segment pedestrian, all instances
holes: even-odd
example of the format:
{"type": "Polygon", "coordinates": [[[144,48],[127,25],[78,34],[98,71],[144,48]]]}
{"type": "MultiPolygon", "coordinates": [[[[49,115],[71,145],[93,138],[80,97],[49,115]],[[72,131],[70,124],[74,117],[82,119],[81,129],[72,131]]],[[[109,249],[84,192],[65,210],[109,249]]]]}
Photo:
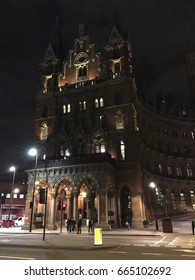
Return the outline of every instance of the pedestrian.
{"type": "Polygon", "coordinates": [[[72,221],[73,220],[69,219],[67,221],[67,231],[71,232],[72,226],[72,221]]]}
{"type": "Polygon", "coordinates": [[[76,230],[75,229],[76,222],[73,218],[72,220],[72,231],[76,230]]]}
{"type": "Polygon", "coordinates": [[[126,225],[128,229],[129,231],[131,227],[131,224],[128,218],[126,221],[126,225]]]}
{"type": "Polygon", "coordinates": [[[77,234],[81,234],[82,220],[83,219],[79,219],[77,223],[77,234]]]}
{"type": "Polygon", "coordinates": [[[88,230],[89,234],[91,232],[93,232],[93,221],[94,220],[90,219],[88,225],[88,230]]]}

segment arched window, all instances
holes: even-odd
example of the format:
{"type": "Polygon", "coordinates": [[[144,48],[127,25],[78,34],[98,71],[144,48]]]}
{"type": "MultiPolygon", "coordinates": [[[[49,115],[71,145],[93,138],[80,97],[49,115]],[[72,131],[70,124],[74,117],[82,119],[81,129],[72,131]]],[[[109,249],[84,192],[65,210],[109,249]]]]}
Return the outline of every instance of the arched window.
{"type": "Polygon", "coordinates": [[[124,161],[125,159],[125,146],[124,141],[120,141],[120,152],[121,160],[124,161]]]}
{"type": "Polygon", "coordinates": [[[103,138],[101,135],[97,135],[93,140],[93,145],[94,149],[93,152],[96,153],[102,153],[106,152],[104,139],[103,138]]]}
{"type": "Polygon", "coordinates": [[[98,99],[95,99],[95,108],[99,108],[99,103],[98,99]]]}
{"type": "Polygon", "coordinates": [[[87,107],[86,102],[87,101],[83,101],[83,110],[86,110],[87,107]]]}
{"type": "Polygon", "coordinates": [[[104,106],[104,102],[103,98],[100,98],[100,107],[103,107],[104,106]]]}
{"type": "Polygon", "coordinates": [[[63,105],[63,112],[65,115],[66,111],[66,105],[63,105]]]}
{"type": "Polygon", "coordinates": [[[124,129],[124,115],[122,111],[120,110],[118,111],[117,111],[115,115],[116,121],[116,128],[117,130],[124,129]]]}
{"type": "Polygon", "coordinates": [[[69,103],[67,106],[67,112],[70,113],[71,109],[71,107],[69,103]]]}
{"type": "Polygon", "coordinates": [[[47,123],[43,123],[41,124],[40,133],[40,140],[46,140],[48,137],[48,127],[47,123]]]}

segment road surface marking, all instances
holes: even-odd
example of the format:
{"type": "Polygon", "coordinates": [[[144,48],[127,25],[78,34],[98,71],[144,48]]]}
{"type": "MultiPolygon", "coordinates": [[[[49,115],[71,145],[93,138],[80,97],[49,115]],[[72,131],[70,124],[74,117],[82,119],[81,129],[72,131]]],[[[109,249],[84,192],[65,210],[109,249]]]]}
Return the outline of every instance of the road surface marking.
{"type": "Polygon", "coordinates": [[[108,253],[113,253],[126,254],[128,252],[122,251],[108,251],[108,253]]]}
{"type": "Polygon", "coordinates": [[[16,256],[14,257],[15,256],[11,257],[13,256],[0,255],[0,258],[15,259],[18,259],[25,260],[23,259],[28,260],[35,260],[35,258],[31,258],[19,257],[16,256]]]}
{"type": "Polygon", "coordinates": [[[163,255],[160,253],[148,253],[142,252],[142,254],[147,255],[163,255]]]}

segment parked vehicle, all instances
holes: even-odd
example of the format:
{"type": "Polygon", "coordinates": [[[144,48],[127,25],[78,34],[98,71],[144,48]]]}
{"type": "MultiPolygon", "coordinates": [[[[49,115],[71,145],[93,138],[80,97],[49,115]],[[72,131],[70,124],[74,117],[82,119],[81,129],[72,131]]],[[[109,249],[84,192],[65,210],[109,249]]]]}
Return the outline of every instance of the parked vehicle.
{"type": "MultiPolygon", "coordinates": [[[[13,220],[9,220],[9,227],[14,227],[15,225],[15,221],[13,220]]],[[[4,220],[3,223],[3,227],[8,227],[8,220],[4,220]]]]}
{"type": "Polygon", "coordinates": [[[0,228],[3,228],[4,226],[3,222],[4,221],[0,220],[0,228]]]}
{"type": "Polygon", "coordinates": [[[15,222],[15,226],[23,226],[24,224],[24,217],[20,217],[16,219],[15,222]]]}

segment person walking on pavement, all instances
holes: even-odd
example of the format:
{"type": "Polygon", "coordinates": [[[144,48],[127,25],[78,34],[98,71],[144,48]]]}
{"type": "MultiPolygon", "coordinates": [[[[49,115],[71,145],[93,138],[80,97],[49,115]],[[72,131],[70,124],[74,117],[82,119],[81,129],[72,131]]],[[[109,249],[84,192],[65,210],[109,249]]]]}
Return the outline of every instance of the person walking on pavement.
{"type": "Polygon", "coordinates": [[[90,219],[88,225],[88,230],[89,234],[91,231],[93,234],[93,221],[94,220],[90,219]]]}
{"type": "Polygon", "coordinates": [[[81,234],[82,220],[83,219],[79,219],[77,223],[77,234],[81,234]]]}
{"type": "Polygon", "coordinates": [[[71,232],[72,228],[72,221],[73,220],[69,219],[67,221],[67,231],[71,232]]]}

